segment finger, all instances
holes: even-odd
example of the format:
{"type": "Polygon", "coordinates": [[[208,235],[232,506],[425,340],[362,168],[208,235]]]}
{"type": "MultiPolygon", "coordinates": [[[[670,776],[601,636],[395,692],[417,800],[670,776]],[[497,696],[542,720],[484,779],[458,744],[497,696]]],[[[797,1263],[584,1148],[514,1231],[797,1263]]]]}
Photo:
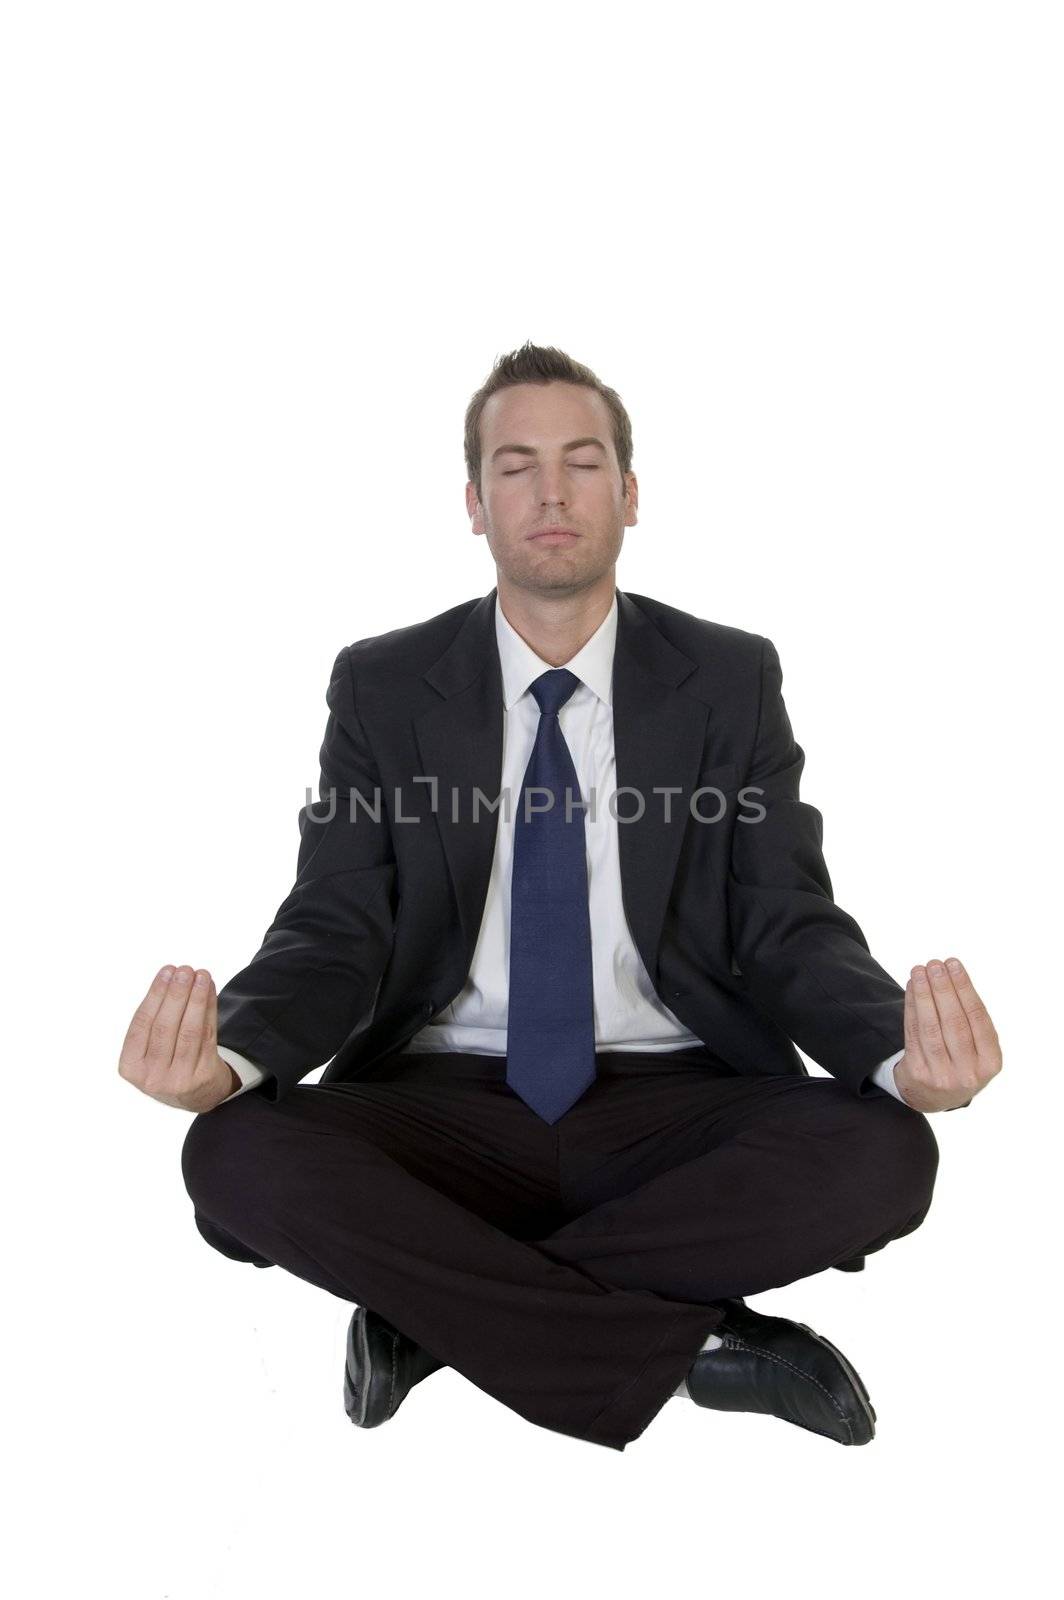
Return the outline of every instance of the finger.
{"type": "Polygon", "coordinates": [[[938,1013],[940,1026],[950,1056],[955,1060],[969,1061],[976,1056],[975,1042],[966,1012],[955,989],[950,973],[942,962],[933,959],[927,967],[931,989],[938,1013]]]}
{"type": "Polygon", "coordinates": [[[193,1076],[202,1053],[204,1026],[209,986],[209,975],[202,969],[196,969],[187,987],[186,1004],[178,1025],[171,1065],[173,1073],[189,1079],[193,1076]]]}
{"type": "Polygon", "coordinates": [[[921,1053],[929,1071],[930,1082],[933,1087],[941,1086],[945,1079],[945,1071],[948,1061],[948,1052],[942,1034],[935,1002],[924,965],[916,965],[911,972],[916,1009],[916,1024],[920,1042],[921,1053]]]}
{"type": "Polygon", "coordinates": [[[993,1023],[964,966],[958,958],[952,957],[947,962],[953,987],[964,1010],[979,1058],[988,1064],[1000,1065],[1001,1054],[999,1038],[993,1023]]]}
{"type": "Polygon", "coordinates": [[[171,1064],[179,1027],[192,985],[193,969],[186,964],[177,967],[167,987],[167,991],[153,1021],[150,1037],[146,1049],[146,1058],[153,1067],[161,1071],[167,1070],[171,1064]]]}
{"type": "Polygon", "coordinates": [[[136,1009],[124,1037],[119,1062],[127,1064],[144,1059],[153,1024],[165,996],[174,971],[173,965],[166,965],[157,973],[143,999],[136,1009]]]}

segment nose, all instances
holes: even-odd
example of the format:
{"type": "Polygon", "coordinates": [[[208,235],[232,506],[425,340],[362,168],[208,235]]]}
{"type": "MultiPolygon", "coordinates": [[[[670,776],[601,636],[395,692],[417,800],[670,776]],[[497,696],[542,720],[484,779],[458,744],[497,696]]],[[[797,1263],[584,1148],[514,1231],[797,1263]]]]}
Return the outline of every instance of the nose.
{"type": "Polygon", "coordinates": [[[563,466],[559,463],[544,462],[540,468],[539,485],[542,507],[564,506],[566,502],[565,474],[563,466]]]}

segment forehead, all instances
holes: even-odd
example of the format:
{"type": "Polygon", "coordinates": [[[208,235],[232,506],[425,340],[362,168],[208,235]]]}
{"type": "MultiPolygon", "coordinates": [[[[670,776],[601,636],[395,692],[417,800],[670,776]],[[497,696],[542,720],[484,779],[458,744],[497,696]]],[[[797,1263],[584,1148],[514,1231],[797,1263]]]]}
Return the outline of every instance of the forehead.
{"type": "Polygon", "coordinates": [[[520,384],[496,392],[486,402],[481,418],[481,452],[486,458],[502,443],[518,443],[541,447],[564,443],[569,439],[592,434],[601,438],[608,449],[612,448],[611,416],[605,402],[597,392],[584,386],[563,382],[552,382],[545,384],[520,384]]]}

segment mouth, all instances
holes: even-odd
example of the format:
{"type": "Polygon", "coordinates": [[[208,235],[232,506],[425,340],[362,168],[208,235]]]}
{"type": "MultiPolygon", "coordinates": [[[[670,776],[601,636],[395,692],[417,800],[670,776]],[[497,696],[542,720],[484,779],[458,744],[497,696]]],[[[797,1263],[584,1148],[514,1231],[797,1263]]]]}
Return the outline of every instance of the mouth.
{"type": "Polygon", "coordinates": [[[553,527],[539,530],[528,536],[531,542],[542,542],[550,544],[564,543],[575,539],[580,536],[572,530],[562,527],[553,527]]]}

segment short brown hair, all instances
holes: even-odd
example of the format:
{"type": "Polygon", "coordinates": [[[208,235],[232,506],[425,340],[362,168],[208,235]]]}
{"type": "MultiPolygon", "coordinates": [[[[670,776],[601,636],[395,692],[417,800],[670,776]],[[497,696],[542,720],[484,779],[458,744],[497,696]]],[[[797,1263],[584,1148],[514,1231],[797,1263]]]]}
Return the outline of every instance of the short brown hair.
{"type": "Polygon", "coordinates": [[[554,346],[541,347],[529,341],[520,348],[496,359],[488,378],[473,396],[466,410],[464,439],[467,476],[474,484],[478,500],[482,498],[480,476],[482,463],[479,427],[483,409],[490,396],[502,389],[520,384],[562,381],[589,387],[602,396],[611,414],[613,441],[622,477],[631,470],[633,444],[631,423],[626,410],[615,390],[603,384],[592,370],[554,346]]]}

